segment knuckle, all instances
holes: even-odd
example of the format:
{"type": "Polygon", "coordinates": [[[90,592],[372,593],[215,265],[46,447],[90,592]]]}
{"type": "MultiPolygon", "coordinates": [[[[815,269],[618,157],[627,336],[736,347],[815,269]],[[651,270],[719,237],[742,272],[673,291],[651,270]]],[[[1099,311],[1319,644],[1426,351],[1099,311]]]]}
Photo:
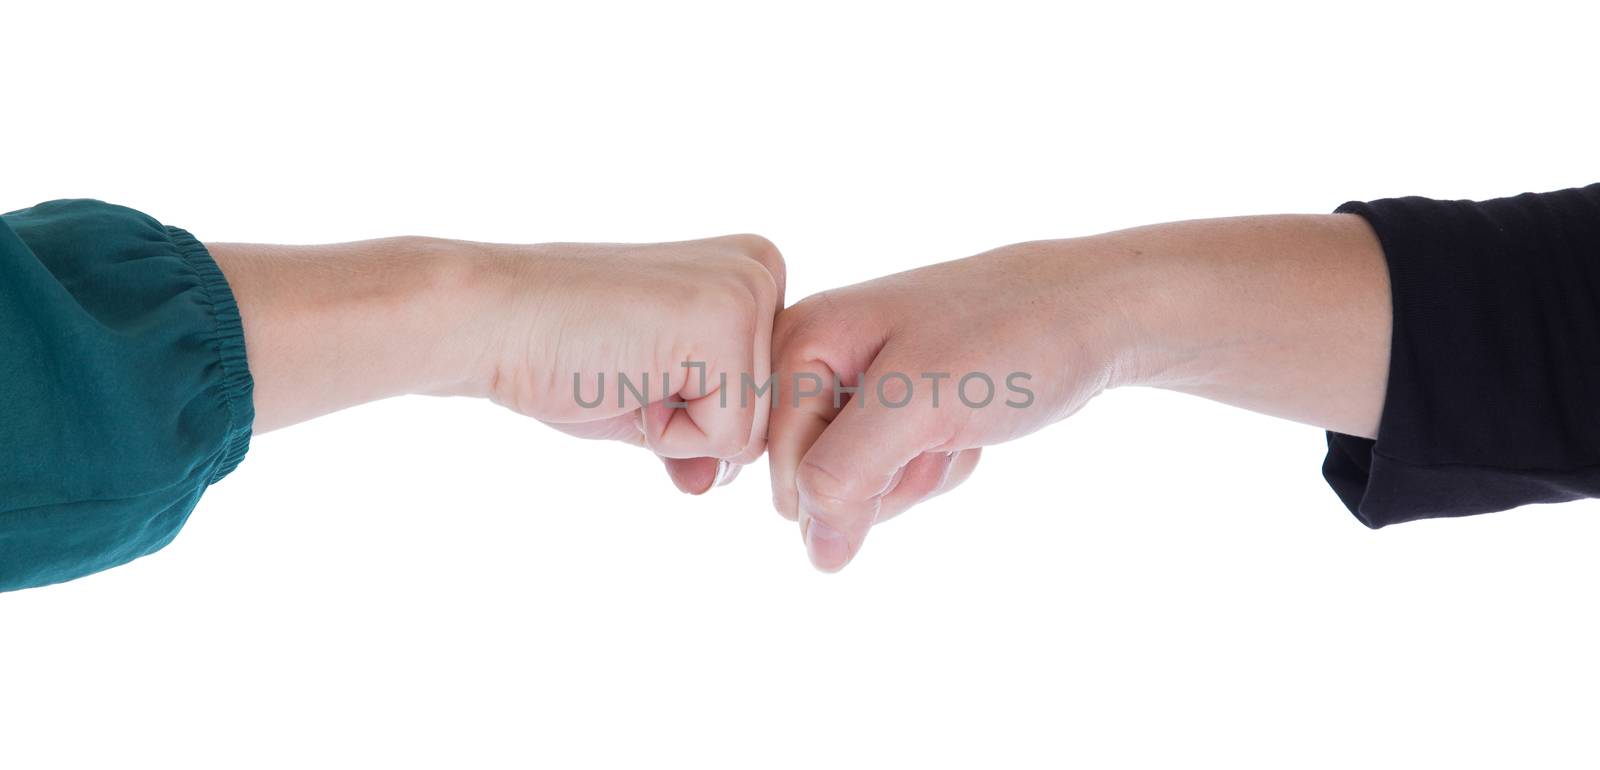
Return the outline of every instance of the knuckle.
{"type": "Polygon", "coordinates": [[[783,258],[777,246],[770,240],[763,236],[756,234],[746,233],[730,236],[734,243],[744,254],[763,263],[781,265],[783,264],[783,258]]]}
{"type": "Polygon", "coordinates": [[[772,357],[773,367],[780,371],[794,372],[825,373],[830,370],[825,362],[830,356],[829,340],[825,336],[804,332],[796,333],[792,332],[780,338],[775,335],[772,357]]]}
{"type": "Polygon", "coordinates": [[[748,261],[741,261],[730,273],[750,299],[758,310],[770,313],[775,311],[778,300],[775,279],[765,267],[748,261]]]}
{"type": "Polygon", "coordinates": [[[808,459],[802,461],[796,472],[796,486],[800,493],[824,509],[833,508],[851,500],[852,486],[849,481],[814,461],[808,459]]]}
{"type": "Polygon", "coordinates": [[[811,339],[829,336],[821,333],[820,325],[830,316],[832,301],[825,291],[810,296],[779,312],[773,330],[774,346],[786,355],[793,355],[811,339]]]}
{"type": "Polygon", "coordinates": [[[764,306],[776,306],[781,303],[782,296],[781,287],[785,284],[786,274],[785,262],[778,248],[768,238],[753,234],[743,234],[727,237],[734,245],[739,273],[748,281],[752,291],[764,306]]]}
{"type": "Polygon", "coordinates": [[[759,325],[759,321],[763,312],[762,303],[753,290],[742,282],[726,288],[721,300],[725,323],[745,334],[754,334],[759,325]]]}
{"type": "Polygon", "coordinates": [[[798,335],[796,331],[803,327],[803,312],[793,307],[783,310],[778,313],[774,322],[772,339],[774,359],[787,359],[798,335]]]}
{"type": "Polygon", "coordinates": [[[678,296],[679,312],[686,317],[703,319],[717,329],[735,328],[748,333],[755,329],[759,313],[759,301],[743,280],[724,273],[715,273],[696,283],[678,296]]]}

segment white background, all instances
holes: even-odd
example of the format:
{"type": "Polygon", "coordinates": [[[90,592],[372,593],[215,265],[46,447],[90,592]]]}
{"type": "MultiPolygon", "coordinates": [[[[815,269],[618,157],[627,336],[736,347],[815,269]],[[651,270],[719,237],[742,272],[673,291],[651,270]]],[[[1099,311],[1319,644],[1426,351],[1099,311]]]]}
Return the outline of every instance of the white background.
{"type": "MultiPolygon", "coordinates": [[[[1321,432],[1164,392],[1115,391],[1050,431],[989,451],[967,486],[877,530],[852,568],[829,577],[808,568],[795,526],[770,511],[764,462],[703,499],[676,494],[653,459],[622,446],[577,442],[484,403],[406,397],[257,438],[244,466],[210,492],[174,545],[137,563],[65,585],[0,596],[0,764],[4,767],[1032,767],[1592,767],[1598,759],[1600,519],[1592,502],[1366,531],[1321,483],[1321,432]]],[[[1525,3],[1412,9],[1394,3],[982,5],[824,3],[633,4],[202,3],[158,9],[33,2],[0,11],[0,211],[56,197],[97,197],[134,206],[207,240],[320,242],[409,233],[504,241],[677,239],[748,230],[772,237],[789,257],[791,302],[817,290],[1017,241],[1211,215],[1326,211],[1346,200],[1406,194],[1478,198],[1586,184],[1600,177],[1594,18],[1525,3]]]]}

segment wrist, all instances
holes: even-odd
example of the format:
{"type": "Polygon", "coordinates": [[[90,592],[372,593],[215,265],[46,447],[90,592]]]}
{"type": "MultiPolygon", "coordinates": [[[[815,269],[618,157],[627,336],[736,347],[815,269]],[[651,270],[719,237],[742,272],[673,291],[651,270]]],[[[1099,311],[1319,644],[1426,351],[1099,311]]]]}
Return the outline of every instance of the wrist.
{"type": "Polygon", "coordinates": [[[1391,306],[1387,270],[1380,245],[1362,220],[1347,215],[1282,215],[1194,221],[1138,228],[1081,239],[1077,246],[1093,254],[1100,274],[1096,286],[1115,310],[1118,332],[1111,336],[1114,385],[1140,385],[1175,390],[1348,433],[1374,435],[1381,410],[1387,377],[1391,306]]]}
{"type": "Polygon", "coordinates": [[[258,431],[265,431],[366,402],[409,393],[475,394],[481,387],[486,336],[492,332],[492,320],[484,310],[491,302],[497,257],[481,245],[410,236],[324,246],[281,246],[246,244],[214,244],[209,247],[238,299],[245,331],[248,362],[254,379],[258,431]]]}
{"type": "Polygon", "coordinates": [[[508,251],[519,247],[416,236],[396,237],[387,279],[374,285],[367,306],[351,308],[359,315],[371,314],[371,319],[383,325],[385,342],[378,343],[377,350],[388,350],[387,360],[394,366],[390,389],[402,394],[482,397],[488,393],[494,374],[496,344],[508,322],[505,315],[515,304],[516,272],[529,268],[508,251]]]}
{"type": "Polygon", "coordinates": [[[1089,278],[1081,279],[1082,291],[1097,296],[1097,311],[1108,316],[1103,342],[1103,357],[1110,373],[1108,387],[1150,387],[1181,390],[1217,380],[1228,349],[1240,343],[1242,335],[1225,310],[1239,300],[1228,297],[1230,279],[1206,259],[1152,240],[1139,231],[1124,231],[1075,239],[1074,246],[1088,265],[1089,278]]]}
{"type": "Polygon", "coordinates": [[[1093,390],[1124,386],[1151,386],[1178,377],[1192,357],[1188,332],[1179,318],[1187,301],[1174,274],[1143,246],[1120,240],[1114,234],[1013,244],[993,252],[1002,274],[1027,276],[1021,286],[1039,288],[1049,300],[1041,303],[1025,289],[1021,303],[1015,295],[1005,300],[1031,314],[1042,307],[1041,325],[1053,356],[1050,366],[1074,382],[1087,376],[1101,384],[1093,390]]]}

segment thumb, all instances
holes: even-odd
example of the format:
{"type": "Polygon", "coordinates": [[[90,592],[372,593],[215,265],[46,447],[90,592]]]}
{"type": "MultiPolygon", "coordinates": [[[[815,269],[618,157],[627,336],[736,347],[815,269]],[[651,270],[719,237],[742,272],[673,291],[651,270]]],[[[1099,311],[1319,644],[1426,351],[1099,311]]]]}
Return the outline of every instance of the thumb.
{"type": "Polygon", "coordinates": [[[724,459],[707,457],[687,458],[668,458],[661,458],[674,485],[682,492],[695,495],[704,494],[714,487],[730,483],[741,467],[724,459]]]}
{"type": "Polygon", "coordinates": [[[855,557],[872,525],[879,519],[885,496],[895,489],[910,462],[943,441],[937,437],[937,412],[913,397],[910,375],[876,364],[853,385],[857,389],[807,451],[795,474],[800,523],[808,554],[815,567],[828,573],[840,570],[855,557]]]}

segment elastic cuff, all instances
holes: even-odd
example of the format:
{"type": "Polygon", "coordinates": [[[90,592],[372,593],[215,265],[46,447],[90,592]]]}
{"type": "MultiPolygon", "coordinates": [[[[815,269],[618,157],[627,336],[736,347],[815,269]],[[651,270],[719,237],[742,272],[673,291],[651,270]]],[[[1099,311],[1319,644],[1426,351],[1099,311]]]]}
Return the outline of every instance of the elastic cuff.
{"type": "Polygon", "coordinates": [[[247,454],[253,426],[254,414],[252,395],[253,381],[248,368],[243,327],[237,303],[223,273],[207,249],[187,231],[177,227],[165,226],[166,233],[180,256],[196,274],[211,310],[214,326],[213,345],[222,374],[218,391],[229,413],[229,427],[222,454],[208,484],[216,483],[235,469],[247,454]]]}

